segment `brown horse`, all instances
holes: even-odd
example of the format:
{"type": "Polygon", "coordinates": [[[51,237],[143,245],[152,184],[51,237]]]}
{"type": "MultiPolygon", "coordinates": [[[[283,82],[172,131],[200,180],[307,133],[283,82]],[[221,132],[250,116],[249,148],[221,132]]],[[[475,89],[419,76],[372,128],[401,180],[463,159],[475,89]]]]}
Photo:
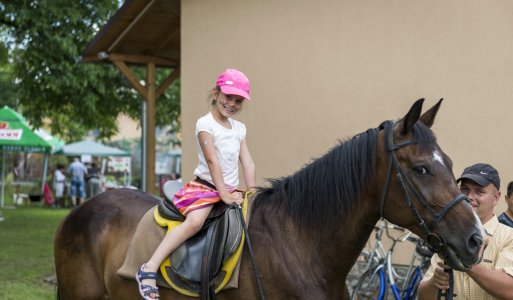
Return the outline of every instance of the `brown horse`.
{"type": "MultiPolygon", "coordinates": [[[[482,243],[481,224],[464,196],[460,194],[452,172],[452,162],[439,147],[430,128],[433,123],[441,101],[421,116],[423,98],[414,104],[403,118],[396,122],[388,121],[341,143],[291,176],[271,180],[269,186],[261,188],[254,199],[249,232],[266,299],[349,299],[345,283],[346,276],[380,217],[407,228],[428,241],[435,250],[455,269],[464,270],[477,262],[479,249],[482,243]]],[[[58,228],[55,240],[55,259],[59,297],[63,299],[140,299],[135,281],[117,277],[116,272],[123,261],[137,224],[145,212],[160,201],[151,196],[135,190],[119,189],[100,194],[71,212],[58,228]]],[[[220,291],[218,299],[259,299],[259,290],[249,254],[245,252],[241,263],[239,288],[220,291]]],[[[189,299],[173,290],[161,288],[161,299],[189,299]]]]}

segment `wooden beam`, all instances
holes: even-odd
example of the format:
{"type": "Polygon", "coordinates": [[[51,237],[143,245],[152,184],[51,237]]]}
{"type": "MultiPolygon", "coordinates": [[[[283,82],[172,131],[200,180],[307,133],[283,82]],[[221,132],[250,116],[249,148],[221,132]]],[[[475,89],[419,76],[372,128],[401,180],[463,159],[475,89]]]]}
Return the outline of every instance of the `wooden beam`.
{"type": "Polygon", "coordinates": [[[160,66],[173,67],[177,67],[179,64],[176,62],[165,58],[154,56],[137,55],[123,54],[109,53],[107,59],[113,61],[124,61],[128,63],[138,64],[145,65],[149,63],[153,63],[156,65],[160,66]]]}
{"type": "Polygon", "coordinates": [[[162,49],[166,46],[165,45],[172,42],[176,35],[180,35],[180,16],[177,16],[177,21],[176,25],[172,26],[173,30],[168,33],[161,38],[160,41],[155,44],[154,49],[162,49]]]}
{"type": "Polygon", "coordinates": [[[113,62],[120,70],[130,82],[135,89],[142,95],[145,100],[148,98],[148,89],[143,86],[139,81],[137,77],[129,68],[125,63],[126,62],[122,61],[116,60],[117,61],[113,61],[113,62]]]}
{"type": "Polygon", "coordinates": [[[146,177],[146,186],[147,192],[155,194],[155,166],[156,148],[155,143],[156,139],[155,134],[155,126],[156,100],[155,93],[156,89],[155,78],[155,63],[148,63],[147,68],[147,92],[148,90],[146,101],[147,99],[147,116],[146,123],[147,121],[146,132],[146,151],[147,163],[146,168],[147,172],[146,177]]]}
{"type": "Polygon", "coordinates": [[[125,27],[125,28],[121,34],[119,34],[115,41],[111,44],[107,51],[109,52],[117,46],[125,36],[126,34],[130,32],[133,26],[138,23],[140,19],[144,16],[151,6],[154,4],[155,0],[153,0],[147,4],[130,23],[129,25],[125,27]]]}
{"type": "Polygon", "coordinates": [[[157,99],[161,98],[160,97],[166,90],[180,75],[180,67],[177,67],[163,80],[156,91],[155,98],[157,99]]]}

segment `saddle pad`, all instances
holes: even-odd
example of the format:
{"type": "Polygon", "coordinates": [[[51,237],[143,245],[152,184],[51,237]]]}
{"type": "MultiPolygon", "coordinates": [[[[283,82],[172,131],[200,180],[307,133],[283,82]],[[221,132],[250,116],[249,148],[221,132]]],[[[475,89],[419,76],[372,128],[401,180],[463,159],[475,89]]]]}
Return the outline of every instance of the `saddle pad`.
{"type": "MultiPolygon", "coordinates": [[[[160,243],[166,234],[166,230],[156,224],[153,215],[155,209],[159,206],[157,205],[147,211],[145,215],[141,219],[131,240],[128,246],[126,255],[123,263],[116,273],[117,275],[127,279],[131,279],[135,280],[135,275],[141,265],[149,259],[160,243]]],[[[167,288],[171,288],[160,275],[158,278],[158,285],[167,288]]]]}
{"type": "MultiPolygon", "coordinates": [[[[228,288],[234,288],[238,287],[238,274],[241,256],[244,243],[244,232],[243,235],[242,240],[234,253],[226,262],[222,267],[220,272],[221,276],[219,284],[215,284],[215,293],[217,293],[223,289],[228,288]]],[[[200,296],[198,292],[189,290],[185,288],[180,284],[173,281],[173,278],[169,277],[166,269],[170,269],[172,268],[170,259],[166,259],[160,266],[160,273],[165,280],[167,284],[182,294],[193,297],[198,297],[200,296]]],[[[164,227],[168,227],[168,232],[181,223],[180,221],[170,220],[163,218],[159,213],[158,209],[154,208],[154,218],[158,225],[164,227]]],[[[247,199],[243,203],[242,209],[244,218],[247,221],[248,209],[249,205],[248,204],[249,200],[247,199]]]]}

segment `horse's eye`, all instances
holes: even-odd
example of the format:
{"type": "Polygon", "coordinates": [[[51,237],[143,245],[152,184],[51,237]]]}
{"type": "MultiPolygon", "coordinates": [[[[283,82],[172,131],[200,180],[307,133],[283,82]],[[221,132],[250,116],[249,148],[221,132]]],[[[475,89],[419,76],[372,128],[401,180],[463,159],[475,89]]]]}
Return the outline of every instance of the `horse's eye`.
{"type": "Polygon", "coordinates": [[[417,166],[412,169],[414,170],[416,174],[421,175],[425,175],[429,174],[429,171],[427,167],[423,166],[417,166]]]}

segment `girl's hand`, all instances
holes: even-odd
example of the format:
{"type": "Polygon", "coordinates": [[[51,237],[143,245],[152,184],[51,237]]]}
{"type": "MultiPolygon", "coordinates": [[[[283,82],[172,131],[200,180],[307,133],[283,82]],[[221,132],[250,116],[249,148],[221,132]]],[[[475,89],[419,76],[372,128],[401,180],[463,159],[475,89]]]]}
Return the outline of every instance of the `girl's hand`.
{"type": "Polygon", "coordinates": [[[258,190],[254,187],[250,187],[252,188],[248,188],[247,191],[253,193],[254,193],[258,190]]]}
{"type": "Polygon", "coordinates": [[[233,204],[242,205],[243,200],[241,192],[234,192],[232,193],[228,193],[224,195],[221,195],[221,198],[223,202],[229,205],[233,204]]]}

